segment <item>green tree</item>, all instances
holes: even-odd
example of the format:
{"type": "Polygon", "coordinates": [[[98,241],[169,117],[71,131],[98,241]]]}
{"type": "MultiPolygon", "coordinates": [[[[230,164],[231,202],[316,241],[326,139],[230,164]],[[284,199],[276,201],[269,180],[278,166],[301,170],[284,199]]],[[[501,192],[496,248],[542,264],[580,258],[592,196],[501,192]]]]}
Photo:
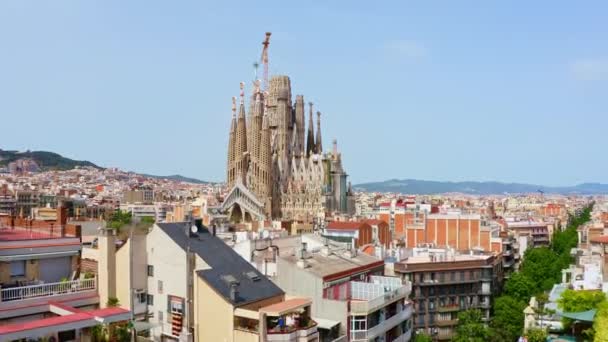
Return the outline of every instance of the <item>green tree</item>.
{"type": "Polygon", "coordinates": [[[526,331],[526,334],[528,342],[546,342],[547,338],[547,332],[545,329],[537,328],[531,328],[526,331]]]}
{"type": "Polygon", "coordinates": [[[559,256],[548,247],[540,247],[527,249],[524,255],[524,261],[521,267],[521,273],[533,282],[534,286],[534,289],[532,293],[550,290],[554,284],[561,280],[561,268],[557,267],[556,269],[555,261],[559,256]]]}
{"type": "Polygon", "coordinates": [[[490,339],[490,330],[482,321],[482,313],[478,310],[467,310],[459,313],[458,316],[458,324],[456,330],[456,334],[452,341],[456,342],[484,342],[490,339]]]}
{"type": "Polygon", "coordinates": [[[536,287],[534,282],[529,278],[521,272],[515,272],[509,279],[506,283],[504,287],[504,293],[510,296],[519,301],[528,302],[531,296],[535,291],[536,287]]]}
{"type": "Polygon", "coordinates": [[[517,339],[520,335],[523,329],[524,317],[523,311],[527,306],[526,302],[518,300],[516,298],[506,295],[496,298],[493,307],[494,316],[491,324],[493,341],[500,341],[511,342],[517,339]]]}
{"type": "Polygon", "coordinates": [[[608,341],[608,301],[604,301],[598,305],[598,310],[593,324],[594,334],[594,341],[598,342],[603,341],[608,341]]]}
{"type": "Polygon", "coordinates": [[[424,333],[416,333],[414,342],[432,342],[432,338],[428,335],[424,333]]]}
{"type": "Polygon", "coordinates": [[[118,231],[124,226],[131,224],[132,220],[132,216],[131,212],[122,211],[120,210],[116,210],[107,222],[107,227],[114,229],[118,231]]]}
{"type": "MultiPolygon", "coordinates": [[[[565,312],[581,312],[597,308],[606,301],[606,296],[603,292],[598,290],[594,291],[575,290],[567,289],[562,294],[558,302],[558,308],[565,312]]],[[[565,329],[568,329],[571,323],[571,319],[565,318],[561,318],[565,329]]]]}

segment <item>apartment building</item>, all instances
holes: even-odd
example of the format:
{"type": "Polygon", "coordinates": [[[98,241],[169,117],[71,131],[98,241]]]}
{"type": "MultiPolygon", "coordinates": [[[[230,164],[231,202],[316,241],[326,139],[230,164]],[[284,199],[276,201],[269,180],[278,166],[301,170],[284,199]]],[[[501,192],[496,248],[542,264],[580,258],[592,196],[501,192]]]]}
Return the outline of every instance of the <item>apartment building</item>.
{"type": "Polygon", "coordinates": [[[3,217],[0,221],[0,322],[0,340],[5,341],[41,339],[53,339],[57,341],[70,341],[90,338],[92,328],[100,324],[108,324],[124,322],[130,318],[130,311],[119,307],[105,308],[105,302],[100,301],[98,287],[99,278],[80,273],[79,264],[81,249],[80,226],[66,224],[65,210],[58,209],[58,221],[53,224],[47,221],[37,221],[11,217],[3,217]]]}
{"type": "Polygon", "coordinates": [[[504,223],[506,224],[506,229],[513,232],[518,237],[526,237],[529,246],[534,247],[549,246],[553,232],[553,226],[551,223],[540,221],[526,220],[514,221],[508,220],[504,223]]]}
{"type": "Polygon", "coordinates": [[[153,189],[149,189],[141,188],[143,189],[128,190],[123,193],[122,199],[122,203],[130,203],[149,204],[153,203],[155,198],[153,189]]]}
{"type": "Polygon", "coordinates": [[[146,236],[146,269],[142,270],[147,276],[147,301],[148,321],[154,326],[150,331],[150,336],[156,340],[191,341],[318,341],[317,323],[311,318],[312,301],[306,298],[292,297],[286,298],[284,292],[211,232],[200,224],[182,223],[157,223],[146,236]]]}
{"type": "Polygon", "coordinates": [[[494,226],[482,219],[481,214],[469,214],[461,213],[460,210],[448,211],[441,213],[432,212],[431,205],[396,204],[388,208],[382,207],[378,212],[378,218],[387,222],[393,227],[393,238],[404,240],[405,248],[414,248],[424,244],[433,244],[437,246],[453,248],[459,250],[482,249],[486,251],[502,252],[502,241],[498,236],[499,226],[494,226]]]}
{"type": "Polygon", "coordinates": [[[491,253],[480,253],[460,254],[452,250],[438,249],[416,248],[413,256],[394,265],[394,272],[412,285],[412,297],[414,304],[414,324],[416,331],[424,332],[437,341],[448,341],[454,336],[456,326],[458,322],[457,316],[459,311],[475,308],[482,311],[484,321],[489,323],[492,296],[499,293],[503,283],[502,256],[491,253]]]}
{"type": "Polygon", "coordinates": [[[39,202],[40,192],[33,190],[24,190],[16,190],[15,193],[16,202],[15,207],[15,211],[16,215],[24,218],[30,216],[32,212],[32,208],[39,207],[39,202]]]}
{"type": "Polygon", "coordinates": [[[384,262],[362,253],[357,253],[355,248],[348,250],[331,248],[328,244],[319,250],[309,249],[304,243],[296,253],[281,253],[277,259],[277,274],[274,281],[288,294],[312,298],[314,304],[312,315],[319,324],[322,341],[409,341],[412,334],[412,306],[408,298],[411,288],[410,284],[396,277],[384,277],[384,262]]]}
{"type": "Polygon", "coordinates": [[[323,230],[323,236],[335,241],[351,243],[353,247],[358,249],[368,244],[381,245],[387,248],[390,246],[391,236],[388,224],[381,220],[370,220],[356,221],[330,221],[323,230]]]}
{"type": "Polygon", "coordinates": [[[0,215],[14,216],[16,208],[16,200],[13,195],[13,191],[9,190],[7,185],[3,184],[0,188],[0,215]]]}

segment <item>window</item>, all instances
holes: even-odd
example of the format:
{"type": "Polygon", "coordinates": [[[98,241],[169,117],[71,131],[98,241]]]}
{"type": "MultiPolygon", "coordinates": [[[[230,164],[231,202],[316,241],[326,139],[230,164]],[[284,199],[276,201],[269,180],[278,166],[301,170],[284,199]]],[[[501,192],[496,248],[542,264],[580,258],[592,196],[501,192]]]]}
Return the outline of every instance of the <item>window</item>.
{"type": "Polygon", "coordinates": [[[157,292],[159,293],[159,294],[163,292],[163,282],[162,280],[158,280],[157,292]]]}
{"type": "Polygon", "coordinates": [[[137,294],[137,298],[138,302],[142,304],[147,302],[147,294],[144,292],[138,292],[137,294]]]}
{"type": "Polygon", "coordinates": [[[10,276],[13,277],[18,277],[25,276],[26,261],[25,260],[21,260],[19,261],[12,261],[10,264],[10,276]]]}
{"type": "Polygon", "coordinates": [[[184,305],[184,299],[179,297],[169,296],[168,297],[168,311],[173,314],[176,314],[183,315],[184,311],[183,307],[184,305]]]}
{"type": "Polygon", "coordinates": [[[154,296],[149,294],[147,296],[147,304],[151,306],[154,305],[154,296]]]}
{"type": "Polygon", "coordinates": [[[363,331],[367,330],[366,325],[366,316],[352,316],[351,319],[351,331],[363,331]]]}
{"type": "Polygon", "coordinates": [[[161,322],[163,321],[163,315],[164,315],[163,311],[159,310],[158,313],[158,321],[161,322]]]}
{"type": "Polygon", "coordinates": [[[149,277],[153,277],[154,275],[154,266],[152,265],[148,265],[147,268],[147,273],[149,277]]]}

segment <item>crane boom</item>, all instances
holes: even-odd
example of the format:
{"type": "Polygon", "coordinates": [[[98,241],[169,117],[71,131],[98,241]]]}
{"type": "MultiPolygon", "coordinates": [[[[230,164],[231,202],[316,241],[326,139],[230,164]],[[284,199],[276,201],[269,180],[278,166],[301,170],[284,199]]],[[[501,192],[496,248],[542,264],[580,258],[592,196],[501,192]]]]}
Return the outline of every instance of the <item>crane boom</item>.
{"type": "Polygon", "coordinates": [[[263,73],[263,89],[264,91],[268,90],[268,82],[269,64],[268,49],[270,41],[271,32],[266,32],[265,40],[262,42],[263,48],[261,58],[261,64],[262,62],[264,68],[263,73]]]}

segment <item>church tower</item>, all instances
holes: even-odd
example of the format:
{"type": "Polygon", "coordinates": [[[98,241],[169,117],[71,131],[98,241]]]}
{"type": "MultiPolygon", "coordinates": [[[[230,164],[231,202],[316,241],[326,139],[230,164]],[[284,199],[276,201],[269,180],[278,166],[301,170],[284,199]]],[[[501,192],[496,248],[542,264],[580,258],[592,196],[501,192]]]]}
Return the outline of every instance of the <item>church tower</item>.
{"type": "Polygon", "coordinates": [[[236,122],[236,97],[232,97],[232,116],[230,129],[229,136],[228,153],[227,160],[227,172],[226,181],[229,187],[231,187],[234,185],[235,177],[235,148],[236,122]]]}
{"type": "Polygon", "coordinates": [[[244,101],[244,83],[241,81],[240,105],[239,108],[239,112],[237,120],[235,140],[235,163],[236,179],[240,179],[245,185],[248,165],[247,134],[244,101]]]}
{"type": "Polygon", "coordinates": [[[305,138],[306,140],[305,131],[305,110],[304,97],[301,95],[297,95],[295,103],[295,126],[294,134],[296,135],[295,140],[295,153],[296,157],[303,156],[305,151],[305,138]]]}
{"type": "Polygon", "coordinates": [[[306,155],[307,157],[315,153],[315,149],[313,121],[313,103],[309,101],[309,120],[308,124],[307,141],[306,155]]]}
{"type": "Polygon", "coordinates": [[[272,188],[273,184],[272,169],[271,135],[269,124],[269,117],[265,112],[262,119],[262,129],[260,134],[259,155],[257,156],[258,164],[258,187],[257,192],[258,196],[264,203],[266,213],[267,217],[272,217],[272,210],[273,206],[272,201],[272,188]]]}
{"type": "Polygon", "coordinates": [[[317,111],[317,123],[316,140],[315,138],[316,143],[315,145],[316,149],[316,153],[321,154],[322,154],[323,150],[322,145],[321,126],[321,112],[317,111]]]}

